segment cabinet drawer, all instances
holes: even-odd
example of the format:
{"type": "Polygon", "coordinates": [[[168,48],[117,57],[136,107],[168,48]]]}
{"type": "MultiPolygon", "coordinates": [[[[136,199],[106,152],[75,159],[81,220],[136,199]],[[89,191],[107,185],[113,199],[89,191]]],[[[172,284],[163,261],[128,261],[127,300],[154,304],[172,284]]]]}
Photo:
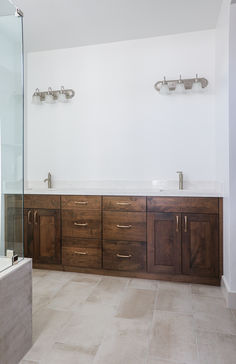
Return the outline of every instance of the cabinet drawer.
{"type": "Polygon", "coordinates": [[[24,195],[24,207],[32,209],[32,208],[37,209],[41,209],[39,208],[46,209],[60,209],[60,196],[58,195],[24,195]]]}
{"type": "Polygon", "coordinates": [[[101,232],[101,211],[89,211],[67,210],[62,210],[62,237],[89,238],[100,238],[101,232]]]}
{"type": "Polygon", "coordinates": [[[146,242],[116,241],[103,241],[103,268],[106,269],[116,270],[131,271],[146,271],[146,242]]]}
{"type": "Polygon", "coordinates": [[[87,210],[97,210],[101,209],[101,196],[61,196],[61,205],[62,209],[68,209],[87,210]]]}
{"type": "Polygon", "coordinates": [[[110,197],[104,196],[103,199],[103,209],[107,211],[111,210],[118,211],[146,211],[146,197],[136,197],[120,196],[110,197]]]}
{"type": "Polygon", "coordinates": [[[83,240],[75,239],[63,239],[62,256],[62,264],[67,266],[71,266],[87,268],[101,268],[101,241],[94,239],[81,239],[83,240]]]}
{"type": "Polygon", "coordinates": [[[212,213],[218,214],[219,210],[219,198],[191,197],[147,197],[147,210],[153,212],[174,212],[197,213],[212,213]]]}
{"type": "Polygon", "coordinates": [[[146,242],[146,213],[142,212],[103,212],[103,238],[106,240],[122,240],[141,241],[146,242]]]}

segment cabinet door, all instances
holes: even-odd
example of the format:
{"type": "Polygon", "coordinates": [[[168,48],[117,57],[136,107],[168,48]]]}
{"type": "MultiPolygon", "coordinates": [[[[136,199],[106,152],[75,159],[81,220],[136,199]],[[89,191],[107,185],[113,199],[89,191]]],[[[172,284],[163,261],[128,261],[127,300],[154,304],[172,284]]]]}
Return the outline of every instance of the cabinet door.
{"type": "Polygon", "coordinates": [[[36,263],[56,264],[60,264],[61,260],[61,255],[60,232],[60,210],[46,209],[38,209],[34,211],[34,255],[36,263]]]}
{"type": "Polygon", "coordinates": [[[182,269],[184,274],[203,276],[218,276],[218,262],[219,248],[218,237],[219,233],[218,226],[218,215],[204,214],[183,214],[182,217],[182,269]]]}
{"type": "Polygon", "coordinates": [[[180,273],[181,267],[181,214],[169,213],[148,213],[147,224],[147,241],[148,263],[148,272],[155,273],[180,273]]]}
{"type": "Polygon", "coordinates": [[[35,212],[31,209],[24,209],[24,256],[29,258],[33,258],[34,251],[33,250],[33,244],[34,246],[33,237],[33,232],[34,228],[33,221],[33,212],[35,212]]]}

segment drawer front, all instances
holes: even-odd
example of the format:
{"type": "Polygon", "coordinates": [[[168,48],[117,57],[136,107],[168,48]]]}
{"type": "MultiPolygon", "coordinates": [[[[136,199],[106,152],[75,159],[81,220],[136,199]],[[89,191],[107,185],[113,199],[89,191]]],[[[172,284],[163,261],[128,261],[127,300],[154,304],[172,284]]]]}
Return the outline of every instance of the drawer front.
{"type": "Polygon", "coordinates": [[[24,207],[32,209],[32,208],[37,209],[37,208],[48,209],[60,209],[60,196],[58,195],[24,195],[24,207]]]}
{"type": "Polygon", "coordinates": [[[100,210],[101,208],[101,196],[61,196],[61,205],[62,209],[68,209],[87,210],[100,210]]]}
{"type": "Polygon", "coordinates": [[[80,267],[87,268],[101,268],[101,241],[94,239],[81,239],[83,240],[75,239],[64,239],[62,249],[62,264],[66,266],[80,267]]]}
{"type": "Polygon", "coordinates": [[[106,240],[110,240],[141,241],[146,242],[146,213],[142,212],[103,212],[103,238],[106,240]]]}
{"type": "Polygon", "coordinates": [[[87,238],[101,238],[101,211],[89,211],[67,210],[62,210],[62,237],[87,238]]]}
{"type": "Polygon", "coordinates": [[[118,211],[146,211],[146,197],[136,197],[120,196],[110,197],[104,196],[103,199],[103,209],[107,211],[111,210],[118,211]]]}
{"type": "Polygon", "coordinates": [[[103,268],[106,269],[128,271],[146,271],[146,242],[114,241],[103,241],[103,268]]]}
{"type": "Polygon", "coordinates": [[[219,198],[189,197],[147,197],[147,210],[153,212],[174,212],[197,213],[212,213],[218,214],[219,210],[219,198]]]}

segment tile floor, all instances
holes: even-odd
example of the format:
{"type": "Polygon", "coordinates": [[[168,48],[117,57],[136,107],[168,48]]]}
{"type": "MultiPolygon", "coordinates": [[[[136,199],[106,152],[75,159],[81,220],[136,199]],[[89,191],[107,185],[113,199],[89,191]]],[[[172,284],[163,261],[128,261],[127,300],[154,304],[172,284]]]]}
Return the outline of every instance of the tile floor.
{"type": "Polygon", "coordinates": [[[226,308],[220,288],[216,287],[124,278],[108,277],[65,272],[34,270],[33,275],[33,345],[20,364],[161,364],[236,364],[236,312],[226,308]]]}

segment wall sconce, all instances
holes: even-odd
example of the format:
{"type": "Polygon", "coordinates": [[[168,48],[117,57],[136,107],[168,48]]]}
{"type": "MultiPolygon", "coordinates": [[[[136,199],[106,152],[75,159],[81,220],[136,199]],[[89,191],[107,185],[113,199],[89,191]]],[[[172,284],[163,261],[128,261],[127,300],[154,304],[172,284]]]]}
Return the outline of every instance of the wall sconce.
{"type": "Polygon", "coordinates": [[[48,91],[41,91],[37,88],[34,93],[32,99],[33,103],[38,105],[43,103],[43,102],[51,104],[55,103],[56,101],[63,102],[67,102],[75,96],[75,94],[74,90],[70,89],[65,89],[62,85],[60,90],[54,90],[50,87],[49,86],[48,91]]]}
{"type": "Polygon", "coordinates": [[[196,93],[201,91],[208,86],[208,80],[204,78],[199,78],[197,74],[196,77],[192,79],[182,79],[181,74],[179,80],[168,80],[168,82],[164,76],[164,81],[158,81],[154,86],[157,91],[161,93],[159,94],[165,95],[170,94],[175,91],[176,93],[181,94],[185,93],[185,91],[190,90],[191,90],[196,93]]]}

